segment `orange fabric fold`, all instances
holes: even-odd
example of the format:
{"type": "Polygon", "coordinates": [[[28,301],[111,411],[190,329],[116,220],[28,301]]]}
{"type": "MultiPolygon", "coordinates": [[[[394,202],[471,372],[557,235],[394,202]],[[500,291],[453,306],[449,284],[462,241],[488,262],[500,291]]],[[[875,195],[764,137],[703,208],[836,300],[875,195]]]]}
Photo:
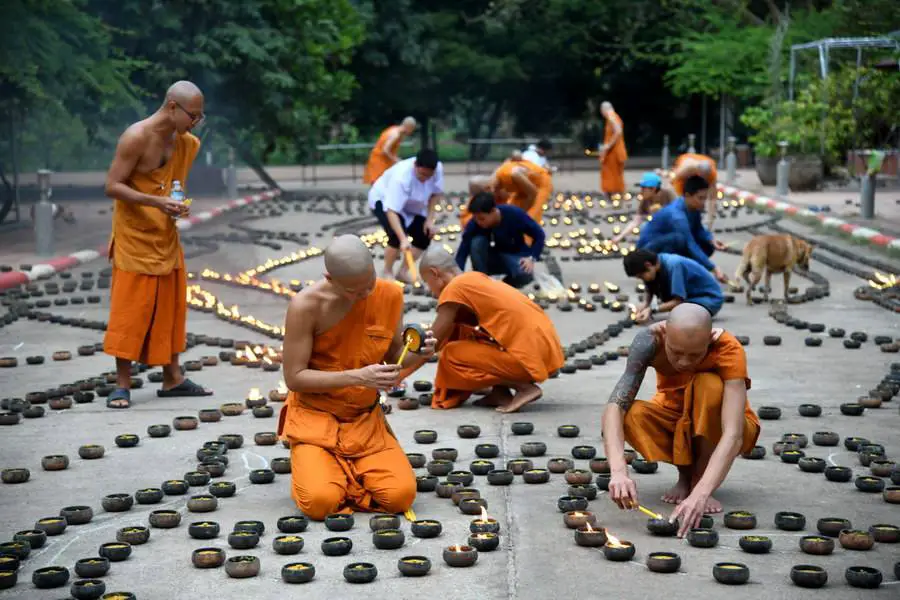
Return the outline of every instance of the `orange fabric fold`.
{"type": "Polygon", "coordinates": [[[388,145],[388,139],[395,131],[399,130],[399,126],[390,126],[381,133],[375,145],[371,151],[364,170],[363,177],[363,182],[370,185],[375,183],[382,174],[394,164],[388,157],[384,155],[384,150],[396,155],[400,142],[399,136],[394,144],[388,145]]]}
{"type": "MultiPolygon", "coordinates": [[[[702,154],[686,153],[679,156],[676,160],[673,166],[674,172],[687,160],[703,161],[709,163],[711,168],[710,174],[706,179],[710,186],[710,193],[715,193],[717,178],[717,174],[716,161],[710,157],[702,154]]],[[[684,179],[680,178],[675,178],[672,183],[675,192],[677,196],[683,196],[684,192],[684,179]]]]}
{"type": "Polygon", "coordinates": [[[606,122],[604,134],[604,144],[608,144],[615,135],[614,123],[621,127],[623,132],[617,141],[606,153],[601,164],[601,191],[608,194],[625,192],[625,183],[624,174],[625,166],[628,156],[624,140],[624,128],[622,120],[617,113],[611,112],[606,122]]]}
{"type": "MultiPolygon", "coordinates": [[[[680,466],[693,464],[693,438],[703,437],[713,444],[718,443],[722,435],[721,415],[724,385],[720,376],[714,373],[701,373],[693,377],[685,390],[679,407],[679,400],[670,395],[658,394],[650,401],[635,401],[625,416],[625,440],[647,460],[664,462],[680,466]]],[[[759,421],[748,405],[746,409],[741,453],[748,452],[755,445],[760,433],[759,421]]]]}
{"type": "MultiPolygon", "coordinates": [[[[408,461],[389,427],[379,404],[377,390],[360,386],[352,386],[324,392],[291,392],[281,412],[278,433],[292,445],[292,464],[293,496],[299,507],[311,518],[323,518],[326,514],[340,510],[388,510],[401,512],[410,506],[415,495],[415,478],[408,461]]],[[[402,290],[392,283],[378,279],[372,293],[365,299],[356,303],[339,323],[314,338],[308,368],[327,371],[345,371],[383,362],[402,314],[402,290]]]]}
{"type": "Polygon", "coordinates": [[[184,269],[176,269],[165,275],[157,276],[131,272],[113,266],[110,314],[108,325],[104,339],[104,351],[117,358],[139,361],[152,366],[171,364],[173,355],[182,353],[186,347],[186,275],[184,269]]]}
{"type": "Polygon", "coordinates": [[[494,175],[498,188],[508,193],[507,203],[515,205],[524,210],[539,224],[541,224],[544,206],[549,200],[552,190],[552,178],[546,170],[526,160],[507,160],[495,171],[494,175]],[[519,167],[527,171],[527,178],[537,189],[537,195],[531,206],[527,207],[524,194],[512,177],[512,172],[519,167]]]}
{"type": "Polygon", "coordinates": [[[519,382],[527,383],[532,381],[530,374],[515,357],[492,344],[471,340],[459,340],[447,343],[442,349],[435,379],[435,393],[432,400],[431,408],[446,409],[454,408],[464,403],[474,391],[484,388],[506,383],[519,382]]]}

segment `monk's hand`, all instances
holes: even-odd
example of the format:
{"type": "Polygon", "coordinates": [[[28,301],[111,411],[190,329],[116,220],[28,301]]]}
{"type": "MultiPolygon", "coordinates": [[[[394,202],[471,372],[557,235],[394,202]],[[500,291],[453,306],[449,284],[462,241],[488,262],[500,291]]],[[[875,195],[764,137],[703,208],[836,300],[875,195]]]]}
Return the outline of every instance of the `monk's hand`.
{"type": "Polygon", "coordinates": [[[356,370],[354,374],[360,385],[381,390],[389,390],[397,384],[401,368],[398,364],[375,364],[356,370]]]}
{"type": "Polygon", "coordinates": [[[423,341],[423,345],[417,353],[419,355],[424,359],[430,359],[436,352],[436,347],[437,341],[431,330],[428,330],[423,341]]]}
{"type": "Polygon", "coordinates": [[[608,488],[610,499],[622,509],[635,509],[638,505],[638,496],[635,482],[626,473],[615,473],[611,476],[608,488]]]}
{"type": "Polygon", "coordinates": [[[709,496],[699,492],[695,489],[691,494],[678,505],[672,513],[669,520],[672,522],[679,519],[679,526],[678,537],[683,537],[691,529],[697,527],[705,512],[709,496]]]}
{"type": "Polygon", "coordinates": [[[534,272],[534,259],[531,257],[523,257],[519,259],[519,265],[523,272],[530,274],[534,272]]]}
{"type": "Polygon", "coordinates": [[[638,308],[638,310],[636,313],[636,319],[635,319],[637,323],[644,323],[648,321],[651,315],[651,308],[649,307],[638,308]]]}
{"type": "Polygon", "coordinates": [[[157,202],[157,207],[167,214],[174,217],[181,216],[186,206],[181,202],[165,197],[160,197],[157,202]]]}

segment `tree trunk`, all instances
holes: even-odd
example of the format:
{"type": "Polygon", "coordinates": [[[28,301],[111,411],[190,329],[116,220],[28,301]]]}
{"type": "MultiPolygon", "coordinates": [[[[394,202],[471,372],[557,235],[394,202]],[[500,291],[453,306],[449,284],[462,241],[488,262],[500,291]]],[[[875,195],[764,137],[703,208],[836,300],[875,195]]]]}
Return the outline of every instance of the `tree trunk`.
{"type": "Polygon", "coordinates": [[[423,148],[431,147],[434,148],[434,146],[429,144],[430,123],[430,119],[428,116],[424,116],[421,120],[419,125],[420,141],[420,147],[423,148]]]}

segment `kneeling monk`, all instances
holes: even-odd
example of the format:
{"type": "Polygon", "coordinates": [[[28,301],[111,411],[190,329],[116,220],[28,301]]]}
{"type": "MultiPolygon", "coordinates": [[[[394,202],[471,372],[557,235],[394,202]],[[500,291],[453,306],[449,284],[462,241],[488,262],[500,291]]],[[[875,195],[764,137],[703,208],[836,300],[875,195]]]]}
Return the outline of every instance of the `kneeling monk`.
{"type": "MultiPolygon", "coordinates": [[[[358,510],[397,513],[410,509],[416,494],[415,476],[379,405],[379,391],[395,386],[402,366],[396,364],[403,347],[401,325],[403,303],[402,290],[396,284],[377,279],[369,250],[358,237],[347,235],[336,238],[325,251],[325,279],[295,295],[287,311],[283,356],[284,379],[291,391],[280,415],[279,436],[291,442],[292,496],[302,512],[317,521],[332,513],[358,510]]],[[[423,354],[433,355],[433,339],[428,338],[423,354]]],[[[414,362],[410,354],[403,364],[414,362]]]]}
{"type": "Polygon", "coordinates": [[[683,303],[673,309],[667,322],[661,322],[639,332],[632,342],[625,372],[616,385],[604,413],[602,427],[605,450],[611,466],[610,498],[622,508],[636,508],[638,504],[636,485],[628,475],[624,454],[624,440],[647,460],[673,463],[679,470],[678,482],[662,499],[678,506],[670,517],[680,519],[679,537],[695,527],[704,513],[722,512],[722,505],[711,496],[727,477],[735,457],[753,448],[760,433],[759,421],[746,399],[750,382],[743,348],[733,335],[720,329],[712,329],[710,313],[698,304],[683,303]],[[657,372],[657,392],[651,401],[634,400],[649,365],[657,372]]]}
{"type": "Polygon", "coordinates": [[[493,386],[492,392],[478,403],[483,405],[496,406],[498,411],[507,413],[516,411],[541,397],[542,392],[535,383],[544,381],[564,363],[560,340],[551,321],[537,305],[510,286],[479,272],[461,272],[453,255],[441,246],[433,245],[423,256],[420,263],[420,274],[432,293],[439,296],[437,314],[432,330],[440,351],[432,407],[444,409],[460,406],[476,390],[493,386]]]}

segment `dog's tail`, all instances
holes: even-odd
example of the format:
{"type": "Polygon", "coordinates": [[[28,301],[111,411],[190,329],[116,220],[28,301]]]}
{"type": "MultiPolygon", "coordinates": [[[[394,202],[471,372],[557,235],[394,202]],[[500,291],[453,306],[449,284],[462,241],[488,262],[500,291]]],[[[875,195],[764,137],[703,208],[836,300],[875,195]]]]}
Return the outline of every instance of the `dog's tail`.
{"type": "Polygon", "coordinates": [[[746,276],[752,269],[750,258],[751,253],[749,243],[743,251],[741,261],[735,273],[735,280],[739,281],[742,279],[746,279],[746,276]]]}

